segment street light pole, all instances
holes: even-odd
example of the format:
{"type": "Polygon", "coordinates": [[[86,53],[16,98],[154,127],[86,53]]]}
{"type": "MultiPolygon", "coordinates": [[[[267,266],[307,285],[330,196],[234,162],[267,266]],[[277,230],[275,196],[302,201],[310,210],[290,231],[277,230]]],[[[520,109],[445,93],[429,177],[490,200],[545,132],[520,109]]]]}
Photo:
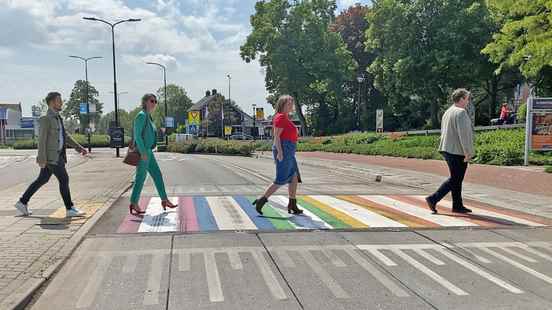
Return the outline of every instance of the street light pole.
{"type": "MultiPolygon", "coordinates": [[[[119,24],[127,22],[137,22],[142,20],[140,19],[131,19],[121,20],[115,23],[111,23],[107,21],[93,17],[83,17],[83,19],[91,21],[96,21],[104,23],[111,27],[112,41],[112,53],[113,67],[114,89],[114,95],[115,117],[116,127],[119,127],[118,109],[117,90],[116,68],[115,47],[114,28],[119,24]]],[[[116,157],[120,157],[119,147],[116,147],[116,157]]]]}
{"type": "Polygon", "coordinates": [[[252,135],[254,140],[256,140],[256,104],[252,104],[253,110],[253,126],[252,135]]]}
{"type": "MultiPolygon", "coordinates": [[[[228,81],[228,96],[229,104],[231,104],[231,75],[229,74],[227,75],[228,81]]],[[[223,126],[222,130],[223,136],[222,134],[223,140],[225,135],[224,122],[224,100],[222,103],[222,128],[223,126]]]]}
{"type": "Polygon", "coordinates": [[[87,120],[88,120],[87,124],[88,132],[87,134],[88,138],[88,152],[91,152],[91,138],[90,117],[90,107],[89,92],[88,71],[88,61],[94,59],[99,59],[104,57],[98,56],[86,58],[78,56],[72,55],[68,57],[79,59],[83,61],[84,61],[85,67],[86,92],[87,115],[87,120]]]}
{"type": "Polygon", "coordinates": [[[357,107],[356,111],[357,113],[355,121],[355,129],[360,130],[360,114],[361,98],[361,86],[364,80],[364,76],[363,75],[359,75],[357,78],[358,84],[358,98],[357,107]]]}
{"type": "Polygon", "coordinates": [[[155,65],[160,67],[163,69],[164,87],[164,93],[165,113],[165,118],[164,122],[165,126],[165,143],[168,148],[168,136],[167,119],[168,115],[167,96],[167,92],[166,73],[166,67],[163,65],[158,63],[150,62],[146,62],[146,64],[155,65]]]}

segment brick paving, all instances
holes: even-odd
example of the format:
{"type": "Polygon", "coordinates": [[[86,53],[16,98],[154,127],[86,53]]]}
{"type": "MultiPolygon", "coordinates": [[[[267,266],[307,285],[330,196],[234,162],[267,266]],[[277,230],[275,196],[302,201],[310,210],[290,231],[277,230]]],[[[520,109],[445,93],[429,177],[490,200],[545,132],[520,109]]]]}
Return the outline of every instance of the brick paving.
{"type": "MultiPolygon", "coordinates": [[[[22,182],[0,190],[0,302],[18,289],[28,280],[34,277],[39,279],[44,271],[61,259],[57,254],[69,240],[93,214],[115,195],[129,185],[133,172],[131,168],[121,163],[121,159],[115,159],[111,153],[98,153],[92,158],[69,169],[71,191],[76,206],[91,211],[85,220],[67,220],[58,216],[63,213],[63,203],[59,193],[57,180],[53,179],[36,194],[30,202],[30,206],[34,213],[32,217],[16,217],[13,206],[29,183],[22,182]]],[[[38,167],[31,166],[35,170],[38,174],[38,167]]]]}

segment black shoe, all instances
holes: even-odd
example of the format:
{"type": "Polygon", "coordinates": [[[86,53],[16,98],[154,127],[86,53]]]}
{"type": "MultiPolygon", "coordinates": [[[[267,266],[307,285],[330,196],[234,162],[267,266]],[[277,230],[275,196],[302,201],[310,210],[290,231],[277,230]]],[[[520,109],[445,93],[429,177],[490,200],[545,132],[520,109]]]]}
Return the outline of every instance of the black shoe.
{"type": "Polygon", "coordinates": [[[426,197],[425,199],[428,206],[432,212],[432,214],[437,214],[438,212],[436,206],[436,204],[431,201],[429,197],[426,197]]]}
{"type": "Polygon", "coordinates": [[[263,197],[257,199],[251,204],[255,205],[256,209],[257,212],[261,215],[263,215],[262,209],[264,205],[268,202],[268,200],[267,198],[263,196],[263,197]]]}
{"type": "Polygon", "coordinates": [[[453,207],[452,212],[457,213],[463,213],[461,214],[471,213],[472,211],[472,210],[465,207],[461,207],[459,208],[454,208],[453,207]]]}
{"type": "Polygon", "coordinates": [[[302,214],[303,212],[304,211],[298,208],[296,203],[296,199],[289,199],[288,208],[288,213],[291,214],[302,214]]]}

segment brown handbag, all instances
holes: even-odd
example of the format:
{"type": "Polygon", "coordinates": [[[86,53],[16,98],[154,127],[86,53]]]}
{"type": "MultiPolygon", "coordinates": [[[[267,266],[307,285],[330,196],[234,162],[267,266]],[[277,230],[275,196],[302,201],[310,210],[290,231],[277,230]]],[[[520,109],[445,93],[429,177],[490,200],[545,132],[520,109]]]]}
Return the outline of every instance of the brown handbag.
{"type": "MultiPolygon", "coordinates": [[[[134,137],[130,139],[126,157],[123,159],[123,163],[133,166],[137,166],[141,158],[141,156],[136,146],[134,137]]],[[[148,121],[146,120],[142,133],[142,137],[144,141],[144,136],[148,121]]]]}

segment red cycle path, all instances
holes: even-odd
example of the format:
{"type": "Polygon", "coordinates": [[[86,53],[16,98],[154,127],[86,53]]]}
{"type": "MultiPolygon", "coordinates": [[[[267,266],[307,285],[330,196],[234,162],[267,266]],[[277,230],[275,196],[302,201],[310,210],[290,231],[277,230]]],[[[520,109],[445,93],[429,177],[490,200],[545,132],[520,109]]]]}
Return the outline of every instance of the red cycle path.
{"type": "MultiPolygon", "coordinates": [[[[470,164],[466,177],[466,182],[491,186],[497,188],[539,195],[552,196],[552,174],[535,171],[529,171],[511,167],[503,167],[486,165],[470,164]]],[[[297,157],[311,158],[346,161],[371,165],[408,170],[444,176],[449,176],[447,165],[444,161],[434,160],[426,160],[403,158],[376,156],[369,156],[353,154],[343,154],[320,152],[301,152],[297,157]]]]}

